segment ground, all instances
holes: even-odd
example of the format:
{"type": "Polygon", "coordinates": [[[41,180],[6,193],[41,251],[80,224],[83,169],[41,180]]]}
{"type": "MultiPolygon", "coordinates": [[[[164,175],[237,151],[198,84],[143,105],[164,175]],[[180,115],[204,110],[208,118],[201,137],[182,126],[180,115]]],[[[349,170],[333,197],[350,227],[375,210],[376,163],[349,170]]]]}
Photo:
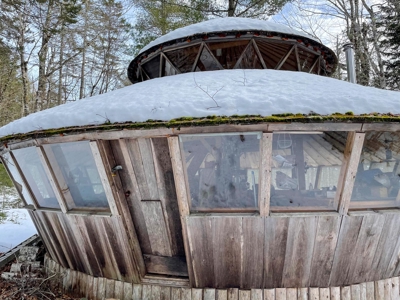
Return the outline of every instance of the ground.
{"type": "Polygon", "coordinates": [[[37,232],[35,227],[29,215],[27,210],[20,208],[21,206],[18,195],[15,189],[1,186],[0,189],[0,253],[3,253],[11,249],[37,232]]]}
{"type": "MultiPolygon", "coordinates": [[[[49,300],[77,300],[83,298],[75,298],[68,295],[64,294],[57,282],[61,282],[62,278],[60,277],[56,279],[47,277],[41,271],[36,271],[32,272],[26,272],[26,277],[21,277],[11,280],[5,280],[0,277],[0,300],[40,300],[44,299],[49,300]]],[[[10,270],[11,263],[0,270],[0,273],[6,272],[10,270]]]]}
{"type": "MultiPolygon", "coordinates": [[[[21,206],[16,189],[0,186],[0,254],[8,251],[27,239],[37,232],[35,227],[26,209],[17,208],[21,206]]],[[[21,277],[11,280],[7,280],[0,278],[0,300],[55,300],[60,299],[67,300],[82,299],[72,297],[64,294],[58,283],[62,281],[62,273],[50,278],[40,271],[34,271],[32,272],[24,271],[21,277]]],[[[12,263],[10,263],[0,270],[0,274],[9,271],[12,263]]],[[[44,249],[42,246],[41,255],[43,258],[44,249]]]]}

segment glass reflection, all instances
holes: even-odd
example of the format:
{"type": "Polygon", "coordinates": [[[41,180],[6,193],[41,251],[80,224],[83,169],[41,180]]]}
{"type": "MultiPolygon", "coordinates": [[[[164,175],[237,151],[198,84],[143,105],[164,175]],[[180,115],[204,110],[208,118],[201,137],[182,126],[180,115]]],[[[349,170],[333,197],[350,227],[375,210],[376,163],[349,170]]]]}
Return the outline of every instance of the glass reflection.
{"type": "Polygon", "coordinates": [[[337,205],[335,201],[337,188],[343,157],[344,148],[346,143],[346,133],[331,132],[320,134],[299,134],[277,133],[273,135],[272,166],[271,191],[271,198],[270,202],[271,210],[279,210],[283,209],[294,210],[335,210],[337,205]]]}
{"type": "Polygon", "coordinates": [[[374,207],[399,207],[400,203],[400,132],[368,132],[366,134],[355,181],[350,206],[351,208],[374,207]]]}
{"type": "Polygon", "coordinates": [[[36,147],[30,147],[26,148],[20,149],[13,151],[14,156],[21,170],[29,185],[31,190],[35,197],[40,207],[49,208],[54,208],[59,209],[60,207],[46,174],[39,156],[36,147]]]}
{"type": "Polygon", "coordinates": [[[5,153],[4,155],[3,153],[3,160],[7,167],[11,175],[12,176],[17,189],[22,196],[26,204],[29,205],[33,204],[33,203],[32,199],[22,178],[18,171],[18,170],[9,153],[5,153]]]}
{"type": "Polygon", "coordinates": [[[207,48],[208,47],[204,47],[202,52],[200,56],[197,64],[196,71],[207,71],[218,70],[220,69],[217,62],[216,61],[207,48]]]}
{"type": "Polygon", "coordinates": [[[181,136],[181,143],[183,148],[191,199],[191,211],[199,211],[213,209],[231,209],[244,208],[256,210],[258,206],[259,160],[259,145],[261,134],[247,133],[245,134],[217,134],[203,135],[181,136]]]}
{"type": "Polygon", "coordinates": [[[57,144],[47,145],[44,147],[57,179],[62,187],[64,182],[67,186],[72,197],[73,204],[67,200],[67,205],[69,209],[80,208],[109,208],[108,203],[102,183],[92,154],[88,140],[82,142],[77,142],[57,144]]]}

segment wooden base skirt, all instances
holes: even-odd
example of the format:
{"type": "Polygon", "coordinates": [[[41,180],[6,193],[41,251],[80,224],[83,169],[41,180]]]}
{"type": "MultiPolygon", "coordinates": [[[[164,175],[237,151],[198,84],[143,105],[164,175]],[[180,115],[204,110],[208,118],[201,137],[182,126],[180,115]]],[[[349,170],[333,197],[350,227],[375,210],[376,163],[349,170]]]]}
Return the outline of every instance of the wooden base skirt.
{"type": "Polygon", "coordinates": [[[61,266],[46,255],[44,264],[48,276],[56,275],[53,278],[59,278],[58,284],[62,285],[64,292],[77,297],[85,297],[89,300],[117,299],[124,300],[133,299],[137,300],[146,299],[187,300],[291,300],[326,300],[354,300],[371,299],[375,300],[386,299],[400,299],[400,293],[399,288],[400,276],[372,282],[367,282],[348,286],[336,287],[328,287],[320,288],[316,287],[302,288],[291,288],[257,289],[245,290],[234,288],[229,289],[199,288],[188,288],[189,284],[187,280],[171,279],[167,281],[163,280],[163,285],[157,283],[157,279],[151,277],[143,279],[149,283],[136,284],[104,278],[94,277],[84,273],[65,268],[61,266]]]}

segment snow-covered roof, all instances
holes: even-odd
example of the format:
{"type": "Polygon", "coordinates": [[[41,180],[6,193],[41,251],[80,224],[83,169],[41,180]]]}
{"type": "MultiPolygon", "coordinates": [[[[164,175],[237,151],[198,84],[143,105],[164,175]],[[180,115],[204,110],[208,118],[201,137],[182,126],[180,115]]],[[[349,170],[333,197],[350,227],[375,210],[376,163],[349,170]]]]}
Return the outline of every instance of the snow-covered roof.
{"type": "Polygon", "coordinates": [[[308,114],[312,111],[322,115],[352,111],[356,115],[374,113],[400,113],[400,93],[352,84],[347,82],[301,72],[279,71],[269,70],[227,70],[189,73],[153,79],[104,94],[69,103],[29,115],[0,128],[0,137],[21,133],[74,126],[97,125],[106,123],[143,122],[150,119],[167,121],[181,117],[203,117],[211,115],[254,115],[269,116],[273,114],[296,113],[308,114]]]}
{"type": "Polygon", "coordinates": [[[217,18],[180,28],[158,38],[150,43],[141,50],[139,54],[157,45],[177,39],[193,36],[193,35],[217,32],[240,31],[260,31],[275,32],[303,37],[319,42],[318,40],[307,34],[291,28],[282,24],[276,23],[272,21],[268,21],[248,18],[228,17],[226,18],[217,18]]]}

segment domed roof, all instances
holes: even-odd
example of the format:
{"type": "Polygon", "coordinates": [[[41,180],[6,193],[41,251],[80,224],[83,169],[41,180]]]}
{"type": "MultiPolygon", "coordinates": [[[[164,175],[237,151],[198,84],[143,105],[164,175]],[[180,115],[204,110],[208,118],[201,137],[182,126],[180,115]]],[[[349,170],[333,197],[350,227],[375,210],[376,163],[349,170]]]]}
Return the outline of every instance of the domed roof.
{"type": "Polygon", "coordinates": [[[336,69],[337,59],[334,52],[320,43],[317,39],[281,24],[268,21],[243,18],[230,17],[210,20],[180,28],[160,37],[149,44],[130,62],[128,69],[129,80],[133,83],[141,82],[150,79],[184,73],[206,71],[211,71],[227,69],[273,69],[291,71],[297,71],[316,74],[323,76],[331,76],[336,69]]]}
{"type": "Polygon", "coordinates": [[[156,39],[145,47],[141,51],[131,62],[127,71],[130,82],[135,83],[151,79],[183,73],[228,69],[272,69],[307,72],[325,76],[331,76],[336,68],[337,58],[334,52],[314,38],[302,32],[295,30],[284,25],[268,21],[245,18],[230,17],[214,19],[180,28],[156,39]]]}
{"type": "Polygon", "coordinates": [[[243,31],[261,31],[279,33],[300,37],[313,40],[319,43],[319,41],[313,37],[309,35],[284,25],[275,22],[256,19],[233,17],[228,17],[226,18],[217,18],[194,24],[181,28],[175,30],[156,39],[143,48],[139,53],[140,54],[153,47],[168,42],[183,38],[188,38],[200,34],[208,34],[220,32],[243,31]]]}
{"type": "Polygon", "coordinates": [[[323,115],[351,112],[356,115],[376,113],[389,114],[400,114],[400,93],[362,86],[330,78],[299,72],[268,70],[222,70],[217,71],[182,74],[150,80],[104,94],[73,102],[35,113],[0,128],[0,138],[21,133],[37,132],[50,129],[130,122],[145,122],[149,120],[169,121],[176,118],[187,117],[201,118],[212,115],[222,116],[245,115],[259,115],[265,117],[279,114],[294,113],[307,114],[314,112],[323,115]]]}

